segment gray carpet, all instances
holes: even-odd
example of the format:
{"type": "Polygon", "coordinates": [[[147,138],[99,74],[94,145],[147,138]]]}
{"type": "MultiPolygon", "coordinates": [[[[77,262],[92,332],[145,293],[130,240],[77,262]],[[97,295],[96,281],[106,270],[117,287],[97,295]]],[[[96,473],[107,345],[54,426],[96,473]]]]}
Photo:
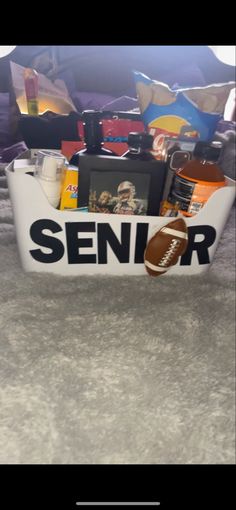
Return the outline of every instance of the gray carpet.
{"type": "Polygon", "coordinates": [[[5,178],[2,171],[0,177],[0,280],[1,284],[0,305],[0,463],[63,464],[148,464],[235,463],[235,267],[234,262],[235,232],[234,209],[230,216],[210,271],[205,276],[161,278],[139,277],[87,277],[69,278],[36,274],[23,274],[17,252],[11,207],[5,178]]]}

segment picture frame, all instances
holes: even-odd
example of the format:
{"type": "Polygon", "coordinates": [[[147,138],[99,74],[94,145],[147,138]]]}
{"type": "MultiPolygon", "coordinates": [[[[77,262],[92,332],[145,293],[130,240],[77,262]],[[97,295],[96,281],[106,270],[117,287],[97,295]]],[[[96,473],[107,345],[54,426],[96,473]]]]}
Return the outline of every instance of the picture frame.
{"type": "Polygon", "coordinates": [[[79,159],[78,207],[78,209],[88,207],[88,212],[107,213],[114,214],[158,216],[166,177],[166,163],[162,161],[152,160],[145,161],[113,156],[80,154],[79,159]]]}

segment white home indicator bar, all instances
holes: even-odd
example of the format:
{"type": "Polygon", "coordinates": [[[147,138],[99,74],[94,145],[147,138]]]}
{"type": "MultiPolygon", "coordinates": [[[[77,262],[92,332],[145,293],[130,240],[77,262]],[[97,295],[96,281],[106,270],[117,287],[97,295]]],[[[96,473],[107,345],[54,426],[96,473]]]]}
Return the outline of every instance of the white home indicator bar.
{"type": "Polygon", "coordinates": [[[160,504],[160,502],[76,502],[76,505],[85,506],[85,505],[88,506],[159,506],[160,504]]]}

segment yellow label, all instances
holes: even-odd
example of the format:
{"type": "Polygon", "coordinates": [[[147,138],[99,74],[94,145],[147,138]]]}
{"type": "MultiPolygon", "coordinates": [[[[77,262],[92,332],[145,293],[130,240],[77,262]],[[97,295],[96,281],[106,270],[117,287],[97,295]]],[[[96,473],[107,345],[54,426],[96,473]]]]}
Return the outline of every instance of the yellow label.
{"type": "Polygon", "coordinates": [[[62,189],[60,206],[60,210],[69,209],[74,209],[78,207],[78,203],[77,199],[78,195],[78,183],[79,175],[78,168],[71,165],[66,168],[63,184],[62,182],[62,189]]]}
{"type": "Polygon", "coordinates": [[[151,122],[149,123],[149,127],[159,128],[163,130],[163,131],[170,132],[178,134],[181,132],[181,128],[185,126],[190,125],[189,124],[185,119],[175,115],[164,115],[155,119],[151,122]]]}

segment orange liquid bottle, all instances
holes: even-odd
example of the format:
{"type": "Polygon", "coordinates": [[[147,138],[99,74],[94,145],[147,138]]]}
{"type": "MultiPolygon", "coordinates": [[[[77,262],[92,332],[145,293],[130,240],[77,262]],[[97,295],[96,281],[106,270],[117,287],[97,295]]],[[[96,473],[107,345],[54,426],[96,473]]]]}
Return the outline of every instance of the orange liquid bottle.
{"type": "Polygon", "coordinates": [[[176,171],[168,199],[173,204],[179,201],[179,209],[182,214],[190,217],[198,213],[215,190],[226,185],[226,181],[223,173],[217,163],[220,155],[222,143],[218,142],[198,142],[193,153],[193,159],[187,162],[183,167],[176,171]]]}

